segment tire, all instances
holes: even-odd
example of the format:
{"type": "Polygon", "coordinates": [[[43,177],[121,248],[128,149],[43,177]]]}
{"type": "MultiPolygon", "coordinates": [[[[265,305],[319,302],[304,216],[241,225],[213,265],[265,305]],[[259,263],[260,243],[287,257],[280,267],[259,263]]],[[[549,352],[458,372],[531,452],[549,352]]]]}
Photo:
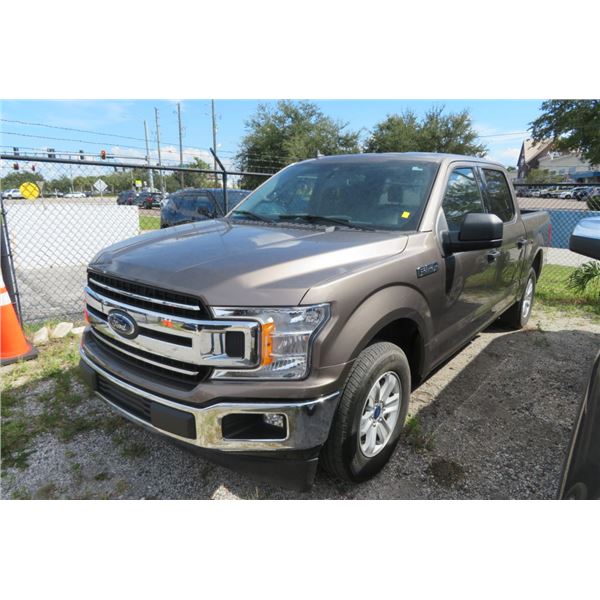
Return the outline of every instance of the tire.
{"type": "Polygon", "coordinates": [[[524,328],[528,322],[531,315],[534,301],[537,278],[535,270],[532,267],[529,272],[523,292],[520,300],[511,306],[500,318],[503,323],[515,330],[524,328]],[[530,281],[532,286],[529,294],[529,289],[530,281]],[[525,310],[527,301],[528,303],[526,312],[525,310]]]}
{"type": "Polygon", "coordinates": [[[398,346],[387,342],[378,342],[364,349],[355,361],[346,382],[330,433],[321,455],[323,467],[335,478],[353,482],[365,481],[375,475],[385,466],[397,445],[407,414],[411,385],[410,367],[405,354],[398,346]],[[381,391],[390,390],[387,404],[380,404],[371,400],[378,395],[376,385],[381,383],[381,391]],[[397,389],[399,398],[396,420],[392,423],[393,411],[388,412],[388,419],[384,418],[385,411],[393,408],[393,402],[397,389]],[[361,422],[369,426],[366,434],[360,435],[361,422]],[[375,436],[375,445],[371,452],[368,447],[373,435],[375,436]],[[369,425],[375,422],[372,431],[369,425]],[[378,417],[377,422],[372,419],[378,417]],[[383,405],[388,407],[382,410],[383,405]]]}

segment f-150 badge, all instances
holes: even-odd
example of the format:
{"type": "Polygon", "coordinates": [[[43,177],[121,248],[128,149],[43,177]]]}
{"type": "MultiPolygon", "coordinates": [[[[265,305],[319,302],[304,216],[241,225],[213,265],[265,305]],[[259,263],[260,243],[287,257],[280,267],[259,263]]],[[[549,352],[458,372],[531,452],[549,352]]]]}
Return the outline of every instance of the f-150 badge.
{"type": "Polygon", "coordinates": [[[416,269],[417,278],[421,278],[434,273],[438,271],[439,267],[438,262],[433,262],[426,265],[421,266],[416,269]]]}

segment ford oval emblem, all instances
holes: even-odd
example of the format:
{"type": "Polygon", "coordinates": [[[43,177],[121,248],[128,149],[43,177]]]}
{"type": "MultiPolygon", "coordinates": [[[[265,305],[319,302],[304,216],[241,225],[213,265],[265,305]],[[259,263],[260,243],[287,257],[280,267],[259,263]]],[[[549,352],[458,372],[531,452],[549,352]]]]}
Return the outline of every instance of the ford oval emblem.
{"type": "Polygon", "coordinates": [[[128,339],[134,339],[138,334],[138,326],[135,320],[130,315],[123,311],[119,310],[112,310],[109,314],[107,319],[109,327],[117,334],[128,339]]]}

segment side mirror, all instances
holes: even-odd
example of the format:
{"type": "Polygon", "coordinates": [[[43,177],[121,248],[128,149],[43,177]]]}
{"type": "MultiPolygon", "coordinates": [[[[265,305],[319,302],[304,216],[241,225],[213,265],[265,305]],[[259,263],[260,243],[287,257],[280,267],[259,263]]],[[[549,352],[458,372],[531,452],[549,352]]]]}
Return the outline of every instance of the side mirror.
{"type": "Polygon", "coordinates": [[[570,250],[579,254],[595,259],[600,260],[600,217],[593,217],[581,220],[574,229],[571,235],[569,245],[570,250]]]}
{"type": "Polygon", "coordinates": [[[498,216],[487,213],[468,213],[465,216],[458,232],[454,231],[446,231],[443,235],[443,243],[445,251],[449,253],[496,248],[502,246],[503,230],[503,224],[501,220],[498,216]]]}

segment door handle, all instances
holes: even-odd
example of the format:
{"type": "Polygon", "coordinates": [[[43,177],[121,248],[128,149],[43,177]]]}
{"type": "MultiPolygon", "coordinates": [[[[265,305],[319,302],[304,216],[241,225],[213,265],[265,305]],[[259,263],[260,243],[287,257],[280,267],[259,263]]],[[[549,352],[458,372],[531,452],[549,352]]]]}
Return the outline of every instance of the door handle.
{"type": "Polygon", "coordinates": [[[527,238],[520,238],[517,242],[517,246],[520,250],[522,248],[529,243],[527,238]]]}
{"type": "Polygon", "coordinates": [[[490,263],[494,262],[501,254],[501,252],[497,250],[491,250],[491,251],[487,253],[487,261],[490,263]]]}

